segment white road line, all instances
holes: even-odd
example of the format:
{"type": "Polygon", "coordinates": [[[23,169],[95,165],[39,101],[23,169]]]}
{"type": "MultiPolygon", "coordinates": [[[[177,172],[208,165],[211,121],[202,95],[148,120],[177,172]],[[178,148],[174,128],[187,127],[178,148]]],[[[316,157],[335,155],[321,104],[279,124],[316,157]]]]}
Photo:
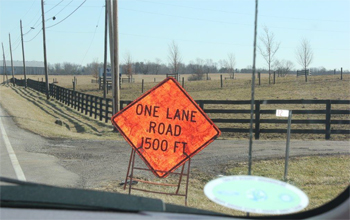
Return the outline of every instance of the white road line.
{"type": "Polygon", "coordinates": [[[7,149],[10,159],[16,174],[17,178],[22,181],[26,181],[26,179],[21,167],[18,160],[16,155],[9,140],[8,136],[6,132],[2,122],[1,117],[0,118],[0,127],[1,133],[7,149]]]}

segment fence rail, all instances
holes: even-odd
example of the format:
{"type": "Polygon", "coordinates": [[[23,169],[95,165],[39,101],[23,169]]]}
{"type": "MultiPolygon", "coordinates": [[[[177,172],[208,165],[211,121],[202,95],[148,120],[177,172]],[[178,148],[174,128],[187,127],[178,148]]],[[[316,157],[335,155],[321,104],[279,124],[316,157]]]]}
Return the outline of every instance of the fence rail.
{"type": "MultiPolygon", "coordinates": [[[[256,100],[254,104],[254,129],[255,139],[259,139],[261,133],[286,133],[288,129],[274,128],[261,128],[265,125],[269,125],[274,124],[276,128],[281,124],[287,125],[287,119],[277,119],[272,116],[276,114],[276,106],[291,106],[291,108],[296,105],[310,106],[315,109],[293,109],[293,117],[299,115],[300,117],[307,116],[307,119],[292,119],[292,124],[315,126],[308,129],[292,129],[292,133],[297,134],[324,134],[326,140],[330,139],[331,135],[342,134],[350,135],[350,119],[349,121],[350,112],[349,108],[350,104],[350,100],[256,100]],[[310,116],[315,116],[317,119],[309,119],[310,116]],[[274,107],[273,109],[264,109],[269,106],[274,107]],[[339,125],[343,127],[337,128],[332,125],[339,125]],[[343,107],[335,109],[334,105],[343,107]]],[[[210,115],[214,123],[220,124],[219,127],[222,132],[231,132],[248,133],[250,121],[250,100],[237,101],[229,100],[197,100],[197,102],[204,112],[210,115]],[[240,124],[240,127],[233,126],[229,127],[224,125],[229,125],[236,124],[240,124]]],[[[95,96],[75,91],[58,86],[54,84],[49,84],[50,96],[84,114],[104,122],[109,122],[112,115],[112,99],[95,96]]],[[[46,93],[45,83],[29,79],[27,81],[27,86],[39,92],[46,93]]],[[[123,100],[119,102],[122,109],[133,101],[123,100]]],[[[15,79],[16,85],[24,86],[24,80],[15,79]]]]}

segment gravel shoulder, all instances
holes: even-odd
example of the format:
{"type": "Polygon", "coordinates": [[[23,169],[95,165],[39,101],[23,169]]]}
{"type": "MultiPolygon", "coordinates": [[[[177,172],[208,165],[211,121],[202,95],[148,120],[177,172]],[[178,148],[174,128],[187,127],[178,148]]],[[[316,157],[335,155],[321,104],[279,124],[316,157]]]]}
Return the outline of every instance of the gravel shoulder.
{"type": "MultiPolygon", "coordinates": [[[[48,140],[48,145],[44,147],[41,151],[54,156],[58,158],[60,164],[68,170],[80,176],[79,187],[84,188],[94,188],[107,181],[123,181],[126,175],[131,149],[127,142],[123,141],[78,140],[48,140]]],[[[248,141],[242,140],[217,140],[192,158],[191,169],[196,169],[202,172],[216,175],[222,172],[223,167],[248,160],[248,141]]],[[[350,143],[347,141],[307,141],[291,140],[290,157],[301,156],[350,154],[350,143]]],[[[274,158],[284,158],[285,154],[285,141],[253,141],[253,161],[258,160],[274,158]]],[[[135,174],[147,178],[154,178],[153,174],[148,174],[143,172],[135,174]]],[[[137,166],[144,166],[144,164],[138,156],[136,162],[137,166]]]]}

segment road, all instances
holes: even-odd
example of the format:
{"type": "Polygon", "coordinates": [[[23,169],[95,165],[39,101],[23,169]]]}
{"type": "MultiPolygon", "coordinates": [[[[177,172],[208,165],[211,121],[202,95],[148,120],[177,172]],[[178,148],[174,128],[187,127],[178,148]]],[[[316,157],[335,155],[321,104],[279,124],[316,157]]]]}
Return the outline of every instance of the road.
{"type": "Polygon", "coordinates": [[[67,170],[61,165],[59,165],[59,159],[40,150],[44,148],[49,144],[47,140],[39,136],[19,128],[8,114],[0,107],[0,136],[1,134],[0,143],[0,156],[1,160],[0,169],[0,176],[33,182],[48,184],[52,185],[74,187],[78,185],[79,175],[67,170]]]}
{"type": "MultiPolygon", "coordinates": [[[[94,188],[99,186],[104,182],[113,180],[122,181],[125,177],[131,150],[130,146],[124,141],[73,140],[63,139],[47,139],[31,133],[17,127],[12,118],[0,108],[0,132],[1,160],[0,175],[5,177],[18,178],[15,171],[16,163],[11,162],[10,156],[13,157],[12,153],[8,151],[8,142],[10,143],[17,158],[20,166],[27,181],[42,183],[59,186],[83,188],[94,188]]],[[[221,174],[222,167],[226,164],[248,160],[248,140],[216,140],[192,159],[191,167],[210,174],[221,174]]],[[[290,156],[325,155],[350,154],[350,148],[349,141],[308,141],[292,140],[291,145],[290,156]]],[[[285,141],[253,141],[253,160],[272,158],[283,158],[285,154],[285,141]]],[[[138,158],[137,162],[138,166],[144,166],[142,161],[138,158]]],[[[136,175],[143,175],[144,173],[136,173],[136,175]]],[[[145,177],[153,177],[151,174],[145,177]]]]}

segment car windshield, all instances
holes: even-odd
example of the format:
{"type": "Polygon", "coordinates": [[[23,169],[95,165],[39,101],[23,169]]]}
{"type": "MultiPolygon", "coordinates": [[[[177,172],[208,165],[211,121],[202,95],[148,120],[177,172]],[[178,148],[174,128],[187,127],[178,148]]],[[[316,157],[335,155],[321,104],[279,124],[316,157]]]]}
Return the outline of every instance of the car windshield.
{"type": "MultiPolygon", "coordinates": [[[[350,178],[349,150],[350,130],[350,17],[350,2],[341,0],[307,1],[187,0],[77,0],[73,1],[55,0],[2,0],[0,4],[2,56],[0,70],[0,134],[1,158],[0,175],[4,181],[26,185],[15,180],[72,189],[119,193],[123,196],[137,196],[159,199],[166,203],[235,216],[281,214],[311,210],[327,203],[336,197],[348,187],[350,178]],[[275,192],[282,185],[290,190],[298,190],[306,197],[298,198],[275,192]],[[223,182],[235,180],[245,181],[242,191],[234,190],[223,182]],[[282,201],[302,208],[298,210],[270,202],[273,196],[282,201]],[[277,184],[268,190],[262,189],[267,182],[277,184]],[[249,176],[258,178],[253,187],[249,176]],[[265,205],[261,209],[258,203],[263,201],[265,205]]],[[[158,202],[151,202],[148,211],[157,210],[158,202]]]]}

